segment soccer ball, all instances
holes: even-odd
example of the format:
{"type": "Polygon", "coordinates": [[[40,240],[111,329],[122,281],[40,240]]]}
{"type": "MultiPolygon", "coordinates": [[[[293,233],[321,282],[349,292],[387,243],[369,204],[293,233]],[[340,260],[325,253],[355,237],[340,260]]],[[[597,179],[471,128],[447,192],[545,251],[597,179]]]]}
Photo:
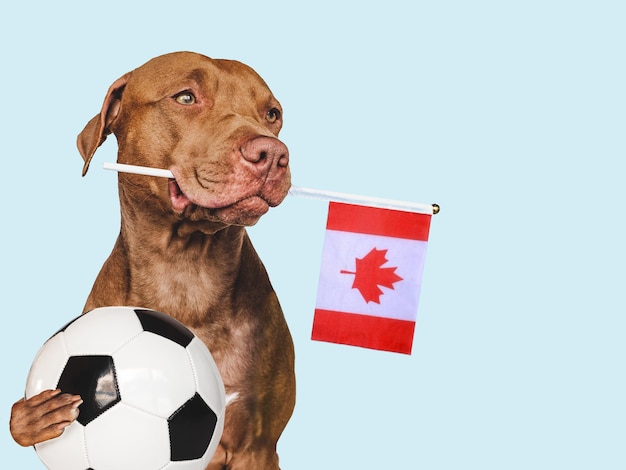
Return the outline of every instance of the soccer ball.
{"type": "Polygon", "coordinates": [[[95,309],[75,319],[50,338],[39,351],[31,367],[26,386],[26,399],[44,390],[60,388],[65,393],[80,395],[83,399],[77,420],[65,429],[62,436],[34,445],[38,455],[49,470],[205,470],[218,445],[224,425],[225,395],[223,382],[211,354],[203,342],[182,324],[168,315],[152,310],[129,307],[105,307],[95,309]]]}

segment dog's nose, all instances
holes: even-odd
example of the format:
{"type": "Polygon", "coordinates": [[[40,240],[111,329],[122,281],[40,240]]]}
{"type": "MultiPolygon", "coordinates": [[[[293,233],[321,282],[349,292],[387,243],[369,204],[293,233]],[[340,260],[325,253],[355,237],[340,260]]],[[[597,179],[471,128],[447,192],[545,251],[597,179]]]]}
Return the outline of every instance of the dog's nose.
{"type": "Polygon", "coordinates": [[[287,167],[289,162],[289,151],[285,144],[276,138],[264,136],[259,136],[249,140],[241,147],[241,152],[245,160],[255,165],[260,170],[269,169],[270,171],[275,168],[279,169],[287,167]]]}

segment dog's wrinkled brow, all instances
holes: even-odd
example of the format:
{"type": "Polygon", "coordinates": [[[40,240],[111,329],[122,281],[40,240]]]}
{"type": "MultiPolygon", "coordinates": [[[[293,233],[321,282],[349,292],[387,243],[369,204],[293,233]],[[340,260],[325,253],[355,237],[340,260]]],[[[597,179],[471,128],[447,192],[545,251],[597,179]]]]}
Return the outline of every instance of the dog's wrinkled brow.
{"type": "Polygon", "coordinates": [[[201,69],[194,69],[187,75],[187,79],[195,81],[200,84],[204,82],[207,76],[207,72],[201,69]]]}

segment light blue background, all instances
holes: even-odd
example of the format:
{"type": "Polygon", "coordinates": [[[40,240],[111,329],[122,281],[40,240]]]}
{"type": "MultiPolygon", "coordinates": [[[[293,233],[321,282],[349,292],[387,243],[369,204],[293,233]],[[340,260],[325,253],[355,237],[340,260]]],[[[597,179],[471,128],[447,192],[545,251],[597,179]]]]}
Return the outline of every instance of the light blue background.
{"type": "MultiPolygon", "coordinates": [[[[101,163],[116,158],[114,138],[102,146],[86,178],[73,141],[85,123],[98,112],[107,87],[119,76],[154,56],[179,49],[247,62],[264,77],[285,108],[284,141],[290,146],[294,182],[301,186],[418,202],[438,202],[443,210],[433,221],[412,357],[314,342],[310,338],[326,211],[325,203],[292,197],[249,231],[269,271],[294,336],[297,353],[298,397],[297,409],[278,447],[284,470],[409,468],[429,470],[488,469],[626,469],[625,294],[624,170],[626,109],[625,8],[623,1],[465,1],[304,2],[116,1],[104,2],[15,2],[1,7],[0,48],[2,55],[0,118],[3,205],[1,257],[2,297],[0,422],[8,424],[10,405],[22,394],[27,371],[37,349],[53,331],[80,312],[95,275],[113,245],[119,222],[115,174],[101,170],[101,163]]],[[[6,425],[0,429],[2,468],[43,469],[34,452],[13,444],[6,425]]]]}

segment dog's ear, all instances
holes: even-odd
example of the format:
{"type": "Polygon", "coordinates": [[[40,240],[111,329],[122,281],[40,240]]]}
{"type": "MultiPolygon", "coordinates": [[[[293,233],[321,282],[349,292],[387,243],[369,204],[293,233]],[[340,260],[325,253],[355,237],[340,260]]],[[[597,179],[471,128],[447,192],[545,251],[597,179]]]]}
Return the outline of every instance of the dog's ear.
{"type": "Polygon", "coordinates": [[[100,113],[90,120],[77,137],[77,147],[84,161],[84,165],[82,175],[86,174],[91,160],[98,147],[106,140],[107,136],[111,133],[110,126],[117,116],[120,109],[122,94],[131,73],[129,72],[115,81],[109,88],[100,113]]]}

